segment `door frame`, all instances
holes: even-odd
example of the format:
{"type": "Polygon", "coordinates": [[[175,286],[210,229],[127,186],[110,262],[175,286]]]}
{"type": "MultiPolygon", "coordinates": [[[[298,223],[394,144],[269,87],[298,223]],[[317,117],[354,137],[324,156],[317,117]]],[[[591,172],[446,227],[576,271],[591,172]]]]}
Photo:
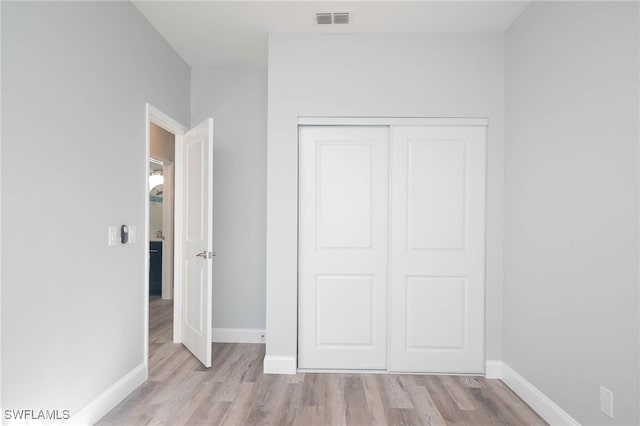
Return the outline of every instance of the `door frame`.
{"type": "Polygon", "coordinates": [[[148,374],[149,340],[149,222],[149,193],[148,186],[150,147],[150,122],[175,135],[174,178],[173,205],[174,209],[174,230],[173,234],[174,244],[174,266],[173,270],[174,288],[173,342],[181,344],[182,317],[182,272],[181,259],[182,211],[175,207],[182,205],[183,199],[182,189],[183,169],[182,147],[183,135],[187,132],[188,128],[159,109],[146,102],[145,107],[145,129],[146,133],[145,142],[145,175],[144,194],[145,216],[143,237],[145,261],[144,262],[144,359],[148,374]]]}

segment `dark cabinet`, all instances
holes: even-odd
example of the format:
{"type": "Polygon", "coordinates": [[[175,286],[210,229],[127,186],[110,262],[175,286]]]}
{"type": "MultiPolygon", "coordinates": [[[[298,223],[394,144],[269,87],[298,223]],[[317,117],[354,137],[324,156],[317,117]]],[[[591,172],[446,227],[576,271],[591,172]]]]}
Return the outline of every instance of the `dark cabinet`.
{"type": "Polygon", "coordinates": [[[155,242],[150,242],[149,253],[150,257],[149,262],[149,294],[161,296],[162,292],[162,242],[155,242]]]}

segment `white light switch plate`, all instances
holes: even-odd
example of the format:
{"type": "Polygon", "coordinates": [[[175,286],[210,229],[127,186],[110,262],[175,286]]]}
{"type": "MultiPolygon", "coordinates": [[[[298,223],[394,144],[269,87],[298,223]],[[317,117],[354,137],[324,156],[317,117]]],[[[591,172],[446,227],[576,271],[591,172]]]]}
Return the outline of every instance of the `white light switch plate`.
{"type": "Polygon", "coordinates": [[[117,236],[116,227],[114,226],[109,226],[108,229],[108,246],[113,246],[117,244],[117,236]]]}
{"type": "Polygon", "coordinates": [[[131,225],[131,226],[128,227],[129,231],[128,243],[131,244],[137,243],[136,242],[136,226],[131,225]]]}

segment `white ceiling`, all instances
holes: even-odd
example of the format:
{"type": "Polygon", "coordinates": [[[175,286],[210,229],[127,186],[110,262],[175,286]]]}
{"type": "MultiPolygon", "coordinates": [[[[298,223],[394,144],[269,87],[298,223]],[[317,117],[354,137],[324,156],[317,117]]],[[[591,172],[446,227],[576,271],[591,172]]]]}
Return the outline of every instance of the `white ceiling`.
{"type": "Polygon", "coordinates": [[[268,32],[318,33],[401,33],[424,32],[503,32],[528,5],[529,1],[450,1],[196,1],[134,1],[133,3],[168,42],[192,68],[213,67],[267,67],[268,32]],[[351,12],[351,23],[347,25],[331,25],[319,26],[315,24],[315,12],[346,11],[351,12]]]}

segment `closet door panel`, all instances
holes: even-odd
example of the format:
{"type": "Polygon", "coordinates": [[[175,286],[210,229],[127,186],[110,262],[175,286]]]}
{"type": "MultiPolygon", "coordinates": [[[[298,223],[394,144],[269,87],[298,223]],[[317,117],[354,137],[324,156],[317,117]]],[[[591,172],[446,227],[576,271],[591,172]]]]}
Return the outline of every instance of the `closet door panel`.
{"type": "Polygon", "coordinates": [[[318,369],[387,369],[387,333],[388,249],[388,127],[305,126],[300,128],[299,235],[299,340],[298,368],[318,369]]]}
{"type": "Polygon", "coordinates": [[[391,153],[391,244],[389,366],[390,371],[460,373],[482,373],[484,369],[484,315],[486,126],[394,126],[392,130],[391,153]]]}

